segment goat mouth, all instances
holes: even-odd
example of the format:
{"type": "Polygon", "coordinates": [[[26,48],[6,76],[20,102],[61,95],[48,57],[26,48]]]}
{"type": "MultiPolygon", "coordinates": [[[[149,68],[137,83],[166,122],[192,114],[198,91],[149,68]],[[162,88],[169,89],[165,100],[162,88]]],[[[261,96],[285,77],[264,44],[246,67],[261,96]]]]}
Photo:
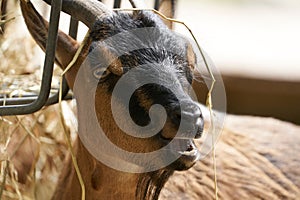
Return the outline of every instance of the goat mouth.
{"type": "Polygon", "coordinates": [[[193,166],[200,158],[200,153],[193,140],[194,139],[187,139],[175,138],[171,139],[165,138],[161,136],[162,139],[165,144],[169,144],[171,142],[169,150],[170,150],[170,153],[174,154],[179,158],[176,160],[166,168],[179,171],[187,170],[193,166]]]}

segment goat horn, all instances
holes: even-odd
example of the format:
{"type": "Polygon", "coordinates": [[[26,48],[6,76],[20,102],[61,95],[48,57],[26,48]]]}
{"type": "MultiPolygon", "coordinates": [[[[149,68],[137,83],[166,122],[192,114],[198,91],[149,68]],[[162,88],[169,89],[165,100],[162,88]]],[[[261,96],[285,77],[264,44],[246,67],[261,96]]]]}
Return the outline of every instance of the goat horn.
{"type": "MultiPolygon", "coordinates": [[[[97,19],[102,18],[102,17],[112,15],[112,10],[108,9],[105,5],[97,0],[63,0],[62,3],[62,10],[76,19],[83,22],[86,25],[90,28],[92,28],[97,19]]],[[[51,0],[44,0],[47,4],[51,5],[51,0]]]]}
{"type": "Polygon", "coordinates": [[[146,8],[146,3],[145,5],[144,1],[138,0],[129,0],[133,8],[146,8]]]}

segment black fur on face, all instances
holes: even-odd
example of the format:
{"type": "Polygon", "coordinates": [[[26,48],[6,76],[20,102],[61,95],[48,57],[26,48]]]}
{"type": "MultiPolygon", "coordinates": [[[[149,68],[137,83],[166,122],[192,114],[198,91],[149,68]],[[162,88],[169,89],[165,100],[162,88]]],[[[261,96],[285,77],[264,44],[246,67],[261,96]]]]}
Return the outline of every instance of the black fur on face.
{"type": "MultiPolygon", "coordinates": [[[[112,54],[117,55],[120,50],[126,53],[117,58],[121,63],[124,73],[132,69],[148,63],[156,63],[162,72],[157,78],[162,80],[171,75],[180,82],[183,92],[192,81],[192,71],[187,62],[186,57],[187,52],[186,47],[187,47],[186,40],[182,37],[169,30],[156,15],[147,11],[141,11],[134,14],[130,14],[126,12],[120,12],[105,20],[96,22],[94,28],[91,33],[92,40],[94,41],[91,47],[91,51],[97,46],[98,42],[107,41],[106,39],[124,31],[128,31],[141,28],[153,27],[156,29],[150,29],[150,33],[146,35],[131,35],[119,36],[117,45],[114,41],[109,41],[104,44],[106,49],[112,54]],[[129,43],[133,45],[137,44],[140,48],[131,52],[125,51],[129,43]]],[[[173,104],[178,104],[178,100],[172,92],[167,88],[157,84],[147,84],[137,89],[131,97],[129,107],[131,116],[134,122],[140,126],[144,126],[148,124],[150,120],[148,113],[149,107],[145,106],[143,101],[149,101],[150,104],[159,104],[165,107],[167,111],[171,110],[173,104]],[[142,94],[143,99],[139,98],[142,94]]],[[[111,93],[119,78],[117,75],[111,74],[107,81],[100,84],[105,84],[109,87],[107,92],[111,93]]]]}

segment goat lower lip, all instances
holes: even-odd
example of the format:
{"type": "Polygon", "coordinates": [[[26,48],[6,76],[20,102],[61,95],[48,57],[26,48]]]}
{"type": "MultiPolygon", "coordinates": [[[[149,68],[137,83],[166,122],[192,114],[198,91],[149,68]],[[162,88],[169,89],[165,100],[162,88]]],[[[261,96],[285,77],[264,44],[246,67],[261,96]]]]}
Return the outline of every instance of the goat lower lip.
{"type": "Polygon", "coordinates": [[[192,138],[177,138],[179,137],[173,138],[166,138],[162,135],[160,135],[160,139],[164,144],[165,145],[169,144],[171,142],[173,143],[170,145],[170,149],[176,151],[178,151],[181,155],[184,152],[190,152],[196,149],[198,149],[197,148],[194,143],[192,138]]]}
{"type": "Polygon", "coordinates": [[[174,162],[173,167],[174,170],[180,170],[178,171],[186,170],[192,167],[200,158],[200,153],[199,151],[192,140],[188,140],[187,144],[188,146],[186,150],[182,151],[178,151],[178,152],[180,155],[180,157],[174,162]]]}
{"type": "Polygon", "coordinates": [[[188,140],[187,142],[187,146],[185,150],[181,151],[183,150],[179,150],[178,152],[181,156],[182,157],[190,157],[192,159],[198,160],[200,155],[198,150],[193,141],[192,140],[188,140]]]}
{"type": "Polygon", "coordinates": [[[172,168],[170,169],[182,171],[180,170],[186,170],[193,166],[200,158],[200,153],[195,144],[193,140],[194,139],[185,139],[175,138],[171,139],[165,138],[162,135],[161,138],[164,144],[168,144],[172,141],[173,143],[169,146],[171,151],[179,156],[177,160],[168,167],[172,168]]]}

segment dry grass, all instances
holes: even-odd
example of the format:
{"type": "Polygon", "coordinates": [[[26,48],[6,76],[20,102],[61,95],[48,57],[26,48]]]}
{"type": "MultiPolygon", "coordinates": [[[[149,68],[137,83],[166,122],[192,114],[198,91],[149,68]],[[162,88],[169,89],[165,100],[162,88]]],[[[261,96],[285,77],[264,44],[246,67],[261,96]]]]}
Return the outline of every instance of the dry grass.
{"type": "MultiPolygon", "coordinates": [[[[62,168],[64,159],[67,149],[59,116],[59,107],[55,105],[46,108],[36,113],[23,116],[10,116],[0,117],[0,199],[49,199],[53,192],[60,172],[62,168]]],[[[41,68],[41,64],[36,62],[37,48],[38,48],[28,33],[24,34],[26,30],[22,23],[22,19],[18,11],[9,14],[17,18],[7,24],[7,28],[5,34],[0,37],[0,97],[5,97],[29,95],[36,94],[39,89],[41,68]]],[[[73,103],[63,102],[63,113],[67,123],[68,130],[75,134],[76,126],[75,116],[72,110],[73,103]]]]}

